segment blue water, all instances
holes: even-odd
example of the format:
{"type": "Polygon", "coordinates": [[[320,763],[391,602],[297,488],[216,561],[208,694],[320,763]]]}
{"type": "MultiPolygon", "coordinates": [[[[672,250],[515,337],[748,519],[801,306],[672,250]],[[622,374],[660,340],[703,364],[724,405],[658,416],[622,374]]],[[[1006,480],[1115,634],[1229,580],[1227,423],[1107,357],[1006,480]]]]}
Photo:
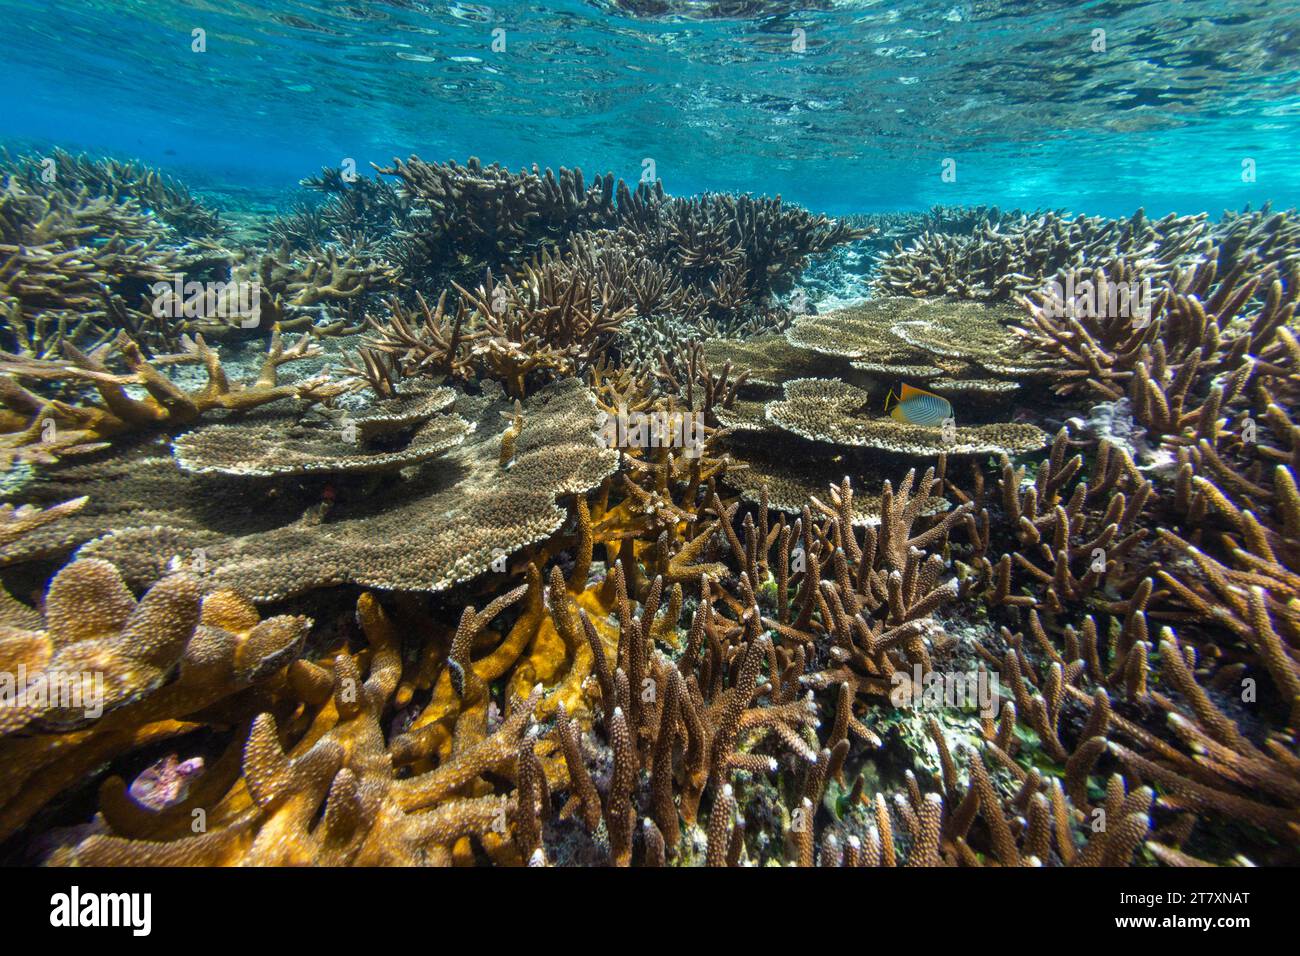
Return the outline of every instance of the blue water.
{"type": "Polygon", "coordinates": [[[635,181],[649,158],[670,193],[687,194],[709,189],[774,193],[829,213],[953,203],[1048,206],[1109,215],[1220,210],[1271,199],[1279,207],[1300,203],[1300,6],[1290,0],[1064,3],[979,0],[817,2],[801,6],[744,0],[710,3],[657,0],[481,4],[370,0],[28,2],[1,0],[0,58],[6,80],[0,139],[121,153],[206,182],[274,189],[350,157],[362,168],[414,152],[431,161],[472,156],[509,165],[578,166],[635,181]],[[206,52],[191,51],[194,29],[206,30],[206,52]],[[1105,51],[1094,51],[1095,30],[1105,30],[1105,51]],[[941,176],[948,159],[955,161],[955,182],[941,176]]]}

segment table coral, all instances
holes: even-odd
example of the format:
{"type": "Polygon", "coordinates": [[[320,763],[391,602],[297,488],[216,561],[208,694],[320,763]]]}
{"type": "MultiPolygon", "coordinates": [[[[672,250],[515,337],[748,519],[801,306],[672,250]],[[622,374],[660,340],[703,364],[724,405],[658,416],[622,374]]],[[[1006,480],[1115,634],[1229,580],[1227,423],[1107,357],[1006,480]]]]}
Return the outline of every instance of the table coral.
{"type": "MultiPolygon", "coordinates": [[[[101,524],[109,533],[82,548],[82,553],[119,561],[141,575],[144,584],[165,570],[173,555],[202,550],[212,582],[244,591],[259,601],[276,600],[317,587],[349,582],[368,586],[428,592],[444,590],[487,571],[494,562],[554,533],[566,515],[555,499],[591,489],[616,468],[618,455],[596,441],[596,406],[582,384],[568,379],[545,388],[523,403],[523,424],[509,469],[499,465],[500,438],[507,426],[499,413],[514,406],[503,398],[461,396],[451,410],[476,427],[459,445],[424,464],[407,478],[397,474],[383,491],[362,487],[335,498],[323,520],[299,521],[303,510],[272,509],[257,515],[217,514],[202,501],[192,501],[158,527],[145,527],[104,516],[101,524]]],[[[175,485],[175,476],[159,474],[165,485],[175,485]]],[[[335,473],[348,471],[346,462],[335,473]]]]}
{"type": "Polygon", "coordinates": [[[459,415],[439,413],[454,402],[456,395],[452,389],[441,388],[427,395],[376,403],[354,418],[347,413],[313,423],[286,418],[249,423],[207,425],[176,437],[172,450],[180,467],[188,472],[237,476],[348,475],[399,470],[437,457],[462,443],[475,427],[459,415]]]}
{"type": "Polygon", "coordinates": [[[325,198],[272,221],[264,250],[226,243],[198,200],[140,167],[59,157],[72,186],[49,190],[14,171],[0,199],[0,302],[10,351],[0,356],[0,439],[10,460],[39,463],[0,512],[0,564],[12,593],[30,597],[52,560],[80,549],[35,601],[0,592],[0,672],[103,674],[103,714],[48,701],[3,708],[0,753],[15,771],[0,786],[0,835],[9,847],[61,864],[1075,866],[1292,862],[1300,829],[1295,724],[1300,711],[1297,453],[1296,222],[1293,212],[1113,219],[970,208],[836,222],[767,197],[675,196],[580,173],[404,161],[356,182],[331,169],[303,183],[325,198]],[[273,331],[268,358],[246,383],[232,383],[205,335],[259,336],[199,317],[154,321],[135,294],[152,269],[179,263],[204,278],[258,281],[273,331]],[[872,300],[822,315],[782,298],[812,257],[875,229],[912,242],[878,264],[872,300]],[[1156,291],[1142,321],[1097,309],[1060,315],[1045,285],[1086,278],[1105,303],[1113,290],[1149,279],[1156,291]],[[903,383],[937,393],[956,410],[950,429],[910,426],[885,414],[885,394],[903,383]],[[349,378],[278,382],[278,364],[356,348],[349,378]],[[978,707],[926,695],[967,679],[993,691],[978,707]],[[691,431],[612,429],[631,418],[691,424],[691,431]],[[262,620],[252,603],[283,602],[289,613],[262,620]],[[288,348],[279,337],[292,326],[309,334],[288,348]]]}
{"type": "Polygon", "coordinates": [[[901,422],[887,416],[871,417],[861,413],[870,399],[867,393],[837,380],[798,379],[785,383],[785,399],[767,404],[765,418],[774,425],[810,440],[918,456],[949,454],[1016,454],[1041,448],[1045,437],[1038,427],[1025,423],[974,425],[956,425],[949,436],[941,429],[901,422]]]}

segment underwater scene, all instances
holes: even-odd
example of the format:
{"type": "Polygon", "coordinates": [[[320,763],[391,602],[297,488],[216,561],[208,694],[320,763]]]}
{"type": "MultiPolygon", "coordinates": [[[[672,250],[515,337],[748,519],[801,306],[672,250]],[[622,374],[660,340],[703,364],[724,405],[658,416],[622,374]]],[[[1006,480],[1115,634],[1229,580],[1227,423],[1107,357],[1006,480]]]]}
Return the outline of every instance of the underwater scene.
{"type": "MultiPolygon", "coordinates": [[[[1300,183],[1300,5],[1279,0],[805,0],[565,0],[494,4],[411,0],[1,0],[0,60],[9,88],[0,133],[0,864],[27,867],[844,867],[1249,868],[1300,864],[1300,183]]],[[[74,885],[60,925],[95,926],[74,885]]]]}

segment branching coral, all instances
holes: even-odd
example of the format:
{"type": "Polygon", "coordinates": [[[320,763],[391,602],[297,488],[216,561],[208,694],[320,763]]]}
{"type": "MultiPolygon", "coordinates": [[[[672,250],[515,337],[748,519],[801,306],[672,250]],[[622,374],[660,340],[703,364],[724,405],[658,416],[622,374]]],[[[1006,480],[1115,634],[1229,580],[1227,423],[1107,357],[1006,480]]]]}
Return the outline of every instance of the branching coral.
{"type": "Polygon", "coordinates": [[[185,341],[185,353],[147,360],[136,342],[122,332],[111,343],[87,354],[65,344],[66,360],[34,359],[0,352],[0,371],[11,376],[0,389],[0,401],[4,408],[0,445],[4,461],[52,462],[62,455],[83,453],[104,447],[106,440],[127,432],[189,424],[217,408],[239,413],[290,397],[311,403],[328,401],[352,389],[353,382],[332,380],[325,374],[289,384],[278,384],[279,366],[320,354],[306,336],[286,349],[277,330],[272,336],[260,373],[250,382],[231,382],[223,369],[218,353],[200,337],[185,341]],[[44,398],[18,384],[22,378],[39,382],[82,383],[95,387],[99,403],[74,404],[44,398]],[[182,363],[203,364],[208,380],[202,389],[184,390],[158,368],[182,363]],[[108,365],[111,350],[127,371],[115,372],[108,365]],[[134,397],[132,388],[143,389],[145,398],[134,397]]]}
{"type": "MultiPolygon", "coordinates": [[[[478,779],[498,771],[512,773],[519,744],[537,697],[521,701],[497,732],[425,773],[398,778],[386,747],[381,719],[402,673],[397,630],[369,593],[358,602],[358,614],[369,644],[369,666],[364,681],[358,657],[343,653],[334,658],[331,669],[301,662],[295,679],[309,715],[293,722],[296,742],[288,746],[274,715],[265,711],[254,720],[243,753],[243,774],[234,787],[215,801],[200,833],[178,832],[174,820],[192,807],[182,805],[165,814],[149,815],[119,798],[105,814],[125,832],[92,836],[56,860],[87,865],[236,865],[384,865],[449,864],[472,836],[499,862],[511,862],[512,847],[505,837],[517,812],[515,796],[472,793],[478,779]]],[[[108,781],[106,792],[121,794],[122,782],[108,781]]]]}
{"type": "Polygon", "coordinates": [[[1088,777],[1107,763],[1131,778],[1157,785],[1161,825],[1148,842],[1151,853],[1165,861],[1195,859],[1183,848],[1198,821],[1193,812],[1234,820],[1286,837],[1296,825],[1290,732],[1247,732],[1260,705],[1291,711],[1295,677],[1282,641],[1271,622],[1263,587],[1231,584],[1222,576],[1231,572],[1167,530],[1151,535],[1149,514],[1165,506],[1127,452],[1104,441],[1096,450],[1091,477],[1083,480],[1084,455],[1068,456],[1069,439],[1063,430],[1031,486],[1008,462],[991,494],[977,481],[968,531],[977,574],[964,577],[961,588],[1004,610],[1016,631],[1003,627],[1003,653],[984,645],[979,653],[1015,693],[996,728],[988,721],[986,733],[1008,757],[1017,751],[1018,721],[1065,773],[1064,788],[1080,807],[1088,801],[1088,777]],[[1255,653],[1244,660],[1204,629],[1226,625],[1255,653]],[[1256,694],[1253,666],[1268,674],[1281,692],[1279,703],[1268,703],[1256,694]],[[1225,586],[1218,595],[1186,574],[1180,549],[1202,573],[1225,586]],[[1182,639],[1167,627],[1155,639],[1148,621],[1154,617],[1185,621],[1182,639]],[[989,548],[1013,526],[1015,547],[994,564],[989,548]],[[1191,611],[1168,609],[1171,598],[1191,611]]]}
{"type": "MultiPolygon", "coordinates": [[[[539,251],[545,242],[555,242],[579,231],[612,225],[615,221],[615,182],[611,173],[597,178],[588,186],[580,169],[561,169],[558,178],[548,169],[542,174],[537,168],[513,174],[496,164],[485,166],[472,156],[466,165],[429,163],[413,156],[407,161],[396,160],[389,168],[376,167],[381,174],[398,177],[414,209],[409,223],[425,246],[435,245],[442,260],[454,260],[461,255],[473,261],[477,271],[485,266],[496,269],[518,262],[539,251]]],[[[624,190],[619,190],[620,205],[624,190]]]]}
{"type": "Polygon", "coordinates": [[[120,753],[186,732],[195,725],[184,719],[279,673],[299,651],[311,622],[302,616],[280,616],[261,620],[252,605],[236,592],[221,589],[204,596],[195,578],[181,574],[159,581],[137,604],[114,566],[94,559],[70,563],[52,580],[38,626],[26,614],[14,625],[7,609],[0,644],[0,669],[22,688],[8,687],[1,710],[0,751],[11,770],[0,789],[0,834],[8,836],[50,799],[120,753]]]}
{"type": "Polygon", "coordinates": [[[225,230],[219,212],[194,195],[184,184],[138,162],[71,154],[56,147],[46,156],[5,157],[0,168],[30,191],[73,190],[95,197],[106,197],[115,202],[132,202],[158,218],[182,238],[219,237],[225,230]]]}
{"type": "Polygon", "coordinates": [[[211,301],[178,296],[168,289],[151,305],[153,310],[178,317],[173,324],[178,331],[217,339],[248,333],[248,329],[278,328],[284,331],[309,331],[314,335],[346,335],[362,330],[365,304],[390,291],[396,280],[396,270],[390,263],[362,249],[312,246],[295,252],[285,246],[276,251],[239,253],[228,265],[229,274],[220,291],[203,292],[211,301]],[[257,294],[256,313],[251,313],[246,300],[257,294]]]}
{"type": "Polygon", "coordinates": [[[167,279],[181,267],[175,252],[162,246],[162,229],[133,202],[66,188],[32,192],[13,178],[5,178],[0,196],[0,346],[38,359],[56,355],[64,342],[89,347],[112,336],[113,318],[126,307],[135,306],[150,284],[167,279]]]}
{"type": "Polygon", "coordinates": [[[1173,214],[1151,222],[1140,209],[1129,220],[1079,216],[1071,219],[1053,212],[986,225],[970,234],[924,233],[905,249],[900,243],[881,262],[872,290],[878,295],[940,296],[987,301],[1005,301],[1040,289],[1045,279],[1061,268],[1079,268],[1120,256],[1151,261],[1153,269],[1164,270],[1204,253],[1211,243],[1206,215],[1179,217],[1173,214]]]}
{"type": "Polygon", "coordinates": [[[497,284],[490,273],[474,293],[457,287],[461,297],[452,316],[447,316],[445,292],[432,311],[422,297],[418,298],[421,317],[418,321],[397,302],[390,303],[391,317],[387,323],[371,322],[376,334],[360,352],[361,369],[379,394],[391,394],[397,378],[421,373],[466,380],[489,377],[502,383],[511,397],[522,398],[540,383],[581,373],[601,356],[630,307],[612,307],[608,287],[595,285],[592,276],[567,273],[547,263],[537,268],[526,266],[518,284],[509,279],[497,284]]]}

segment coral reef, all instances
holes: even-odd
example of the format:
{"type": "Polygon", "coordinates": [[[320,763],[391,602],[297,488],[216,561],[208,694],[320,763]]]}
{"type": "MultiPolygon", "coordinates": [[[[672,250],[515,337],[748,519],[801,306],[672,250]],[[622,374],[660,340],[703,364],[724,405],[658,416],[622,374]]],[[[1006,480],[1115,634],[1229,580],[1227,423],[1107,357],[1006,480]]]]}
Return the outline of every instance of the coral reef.
{"type": "Polygon", "coordinates": [[[320,354],[307,335],[285,349],[278,330],[273,333],[258,375],[247,382],[230,382],[218,354],[201,336],[184,340],[185,352],[146,360],[139,345],[122,331],[112,342],[86,354],[65,343],[66,360],[38,359],[0,352],[0,402],[5,412],[0,421],[0,464],[22,461],[51,462],[62,456],[88,453],[105,447],[109,438],[135,431],[190,424],[216,409],[239,413],[288,398],[310,403],[329,401],[353,388],[352,381],[336,381],[324,374],[285,385],[278,382],[278,367],[320,354]],[[72,403],[47,398],[18,384],[23,381],[88,384],[99,398],[72,403]],[[203,365],[207,381],[202,388],[184,390],[159,368],[181,364],[203,365]],[[114,357],[126,371],[113,371],[108,362],[114,357]],[[144,398],[131,394],[137,388],[144,392],[144,398]]]}
{"type": "Polygon", "coordinates": [[[79,560],[63,568],[51,582],[42,613],[13,615],[7,607],[0,640],[0,663],[9,678],[22,674],[24,694],[7,693],[0,714],[0,752],[11,769],[0,792],[0,834],[7,837],[61,791],[120,753],[189,732],[198,724],[185,719],[253,686],[274,680],[297,655],[312,622],[302,616],[279,616],[260,620],[256,609],[238,593],[221,589],[204,595],[193,576],[174,574],[150,589],[137,604],[114,566],[98,560],[79,560]]]}
{"type": "Polygon", "coordinates": [[[340,425],[305,438],[294,420],[204,427],[176,440],[176,457],[186,469],[220,473],[228,481],[316,476],[317,485],[288,484],[252,513],[217,511],[204,498],[212,489],[163,464],[140,472],[140,479],[122,487],[82,522],[83,534],[99,535],[78,553],[113,561],[136,584],[146,584],[166,573],[176,557],[189,566],[195,553],[202,554],[206,581],[245,592],[258,601],[279,600],[311,589],[346,584],[416,592],[440,591],[473,578],[558,529],[566,515],[555,499],[593,489],[617,467],[618,454],[595,441],[596,405],[581,384],[570,379],[541,390],[520,406],[521,428],[502,420],[514,410],[504,396],[460,396],[447,414],[421,423],[400,452],[383,443],[373,453],[345,442],[340,425]],[[178,504],[164,516],[151,509],[160,500],[178,504]],[[403,473],[383,474],[419,463],[422,467],[403,473]],[[511,442],[509,458],[502,462],[501,448],[511,442]],[[278,448],[293,452],[268,461],[278,448]],[[380,479],[345,483],[351,477],[380,479]]]}
{"type": "Polygon", "coordinates": [[[1180,217],[1172,214],[1153,222],[1139,209],[1129,220],[1081,216],[1071,218],[1052,212],[986,224],[972,233],[924,232],[905,248],[900,243],[881,261],[872,287],[875,295],[943,296],[984,301],[1005,301],[1039,289],[1046,279],[1061,269],[1085,267],[1092,263],[1119,257],[1146,260],[1167,271],[1173,264],[1203,255],[1211,245],[1210,227],[1205,215],[1180,217]]]}
{"type": "Polygon", "coordinates": [[[40,180],[30,159],[7,163],[0,203],[0,455],[10,474],[0,520],[0,816],[0,855],[56,865],[1167,866],[1295,863],[1300,842],[1300,525],[1297,302],[1300,232],[1290,211],[1116,219],[979,207],[831,220],[766,196],[669,196],[658,183],[409,158],[361,178],[328,168],[302,185],[314,197],[227,246],[223,220],[181,186],[137,165],[55,154],[55,179],[40,180]],[[867,300],[819,312],[800,283],[836,248],[862,258],[888,241],[867,300]],[[184,283],[149,300],[144,290],[182,271],[219,306],[195,309],[184,283]],[[261,320],[246,327],[230,304],[252,286],[261,320]],[[898,394],[931,396],[927,420],[888,404],[898,394]],[[314,362],[302,381],[280,382],[280,365],[314,362]],[[1154,291],[1146,304],[1111,294],[1144,282],[1154,291]],[[1087,288],[1089,308],[1056,296],[1052,287],[1087,288]]]}

